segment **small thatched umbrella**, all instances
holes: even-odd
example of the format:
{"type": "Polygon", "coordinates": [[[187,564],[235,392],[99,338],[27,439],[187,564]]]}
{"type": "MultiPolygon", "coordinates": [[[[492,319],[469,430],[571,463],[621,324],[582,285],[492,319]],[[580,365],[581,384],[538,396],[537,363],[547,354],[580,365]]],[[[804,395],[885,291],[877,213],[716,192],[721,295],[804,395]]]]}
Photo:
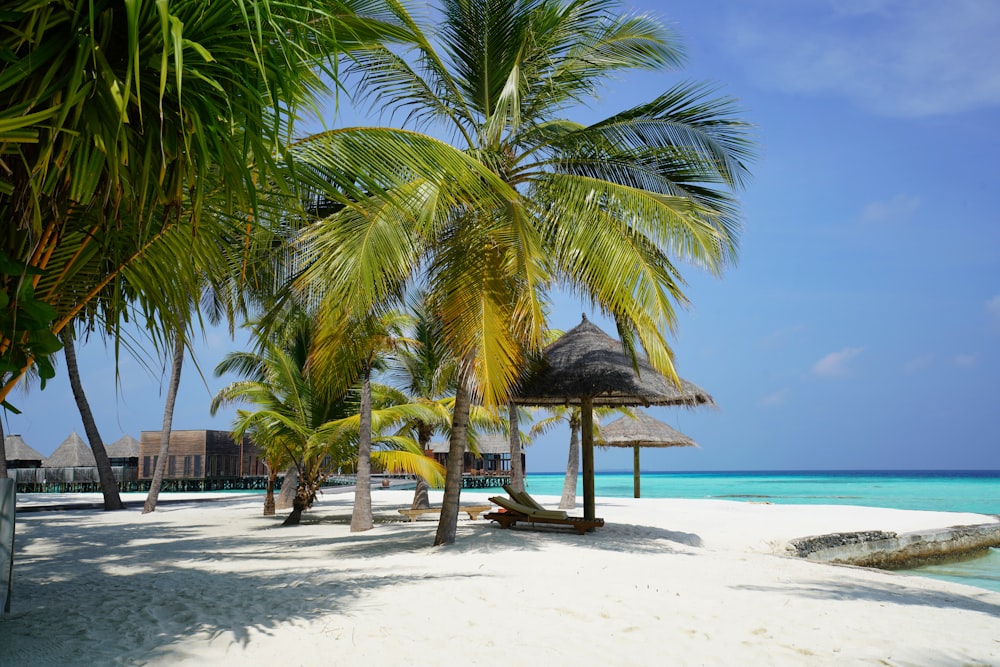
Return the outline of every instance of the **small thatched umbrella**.
{"type": "Polygon", "coordinates": [[[634,498],[640,498],[640,447],[698,447],[697,443],[687,436],[640,410],[636,410],[635,417],[624,416],[602,427],[600,433],[598,446],[633,447],[634,479],[634,498]]]}
{"type": "Polygon", "coordinates": [[[595,518],[593,439],[593,411],[593,406],[684,405],[714,404],[711,395],[692,383],[682,379],[680,388],[655,370],[645,358],[637,358],[638,374],[631,356],[625,352],[620,342],[613,339],[584,317],[581,323],[544,349],[542,364],[523,382],[513,402],[524,405],[575,405],[580,407],[584,503],[584,517],[590,519],[595,518]]]}

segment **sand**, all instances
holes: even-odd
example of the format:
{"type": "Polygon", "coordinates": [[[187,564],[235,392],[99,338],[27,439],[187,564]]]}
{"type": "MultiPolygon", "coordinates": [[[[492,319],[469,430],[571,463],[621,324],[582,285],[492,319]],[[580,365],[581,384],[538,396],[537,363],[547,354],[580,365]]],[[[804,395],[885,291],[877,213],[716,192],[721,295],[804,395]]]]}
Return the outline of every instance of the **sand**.
{"type": "MultiPolygon", "coordinates": [[[[501,530],[490,522],[460,519],[456,544],[433,549],[436,520],[401,521],[396,509],[409,506],[411,491],[373,491],[376,529],[355,535],[349,532],[351,494],[325,494],[299,527],[281,528],[280,517],[263,517],[261,496],[163,505],[156,513],[72,511],[18,513],[13,612],[0,620],[0,665],[13,665],[549,665],[1000,665],[1000,593],[913,576],[810,562],[783,556],[786,541],[807,535],[862,530],[914,531],[991,521],[980,515],[831,506],[788,506],[712,500],[598,499],[598,515],[607,519],[606,527],[584,537],[568,531],[501,530]]],[[[23,496],[21,506],[41,502],[38,496],[23,496]]],[[[467,494],[462,499],[470,504],[486,497],[467,494]]],[[[553,507],[558,499],[538,497],[553,507]]]]}

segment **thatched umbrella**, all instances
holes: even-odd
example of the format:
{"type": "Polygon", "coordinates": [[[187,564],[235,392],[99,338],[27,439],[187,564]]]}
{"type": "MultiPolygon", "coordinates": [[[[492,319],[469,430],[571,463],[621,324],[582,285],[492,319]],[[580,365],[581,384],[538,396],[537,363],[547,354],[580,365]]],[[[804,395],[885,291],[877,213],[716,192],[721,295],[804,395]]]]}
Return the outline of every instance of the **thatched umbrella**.
{"type": "Polygon", "coordinates": [[[606,425],[601,427],[598,446],[625,447],[633,447],[634,479],[634,498],[640,498],[640,447],[698,447],[697,443],[687,436],[640,410],[636,410],[635,417],[624,416],[606,425]]]}
{"type": "Polygon", "coordinates": [[[626,353],[621,343],[613,339],[584,317],[581,323],[545,348],[540,365],[521,385],[513,402],[524,405],[575,405],[580,407],[584,503],[584,517],[595,519],[593,443],[593,411],[593,406],[684,405],[714,404],[711,395],[692,383],[682,379],[680,388],[654,369],[644,357],[637,358],[634,365],[632,356],[626,353]]]}

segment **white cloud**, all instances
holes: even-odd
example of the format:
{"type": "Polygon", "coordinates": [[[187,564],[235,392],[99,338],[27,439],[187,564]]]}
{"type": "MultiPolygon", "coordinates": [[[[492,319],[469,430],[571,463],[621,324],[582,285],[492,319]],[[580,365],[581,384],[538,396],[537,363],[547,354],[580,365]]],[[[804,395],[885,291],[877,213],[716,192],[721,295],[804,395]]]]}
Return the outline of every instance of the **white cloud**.
{"type": "Polygon", "coordinates": [[[807,330],[803,325],[795,325],[782,329],[778,329],[771,332],[762,338],[761,341],[764,345],[771,346],[780,346],[787,345],[789,342],[798,338],[807,330]]]}
{"type": "Polygon", "coordinates": [[[846,348],[842,350],[828,354],[813,365],[813,372],[817,375],[824,377],[843,377],[849,374],[850,370],[849,366],[849,362],[858,356],[863,352],[863,348],[846,348]]]}
{"type": "Polygon", "coordinates": [[[797,5],[777,1],[753,3],[752,9],[742,9],[732,18],[730,43],[761,86],[798,94],[845,97],[865,110],[896,117],[920,117],[1000,107],[1000,62],[996,49],[996,36],[1000,31],[1000,3],[977,0],[950,0],[946,2],[914,2],[910,0],[834,0],[826,6],[814,2],[797,5]]]}
{"type": "Polygon", "coordinates": [[[921,199],[915,196],[903,195],[897,195],[886,201],[870,202],[863,207],[861,214],[861,222],[877,224],[895,223],[908,221],[920,207],[921,199]]]}
{"type": "Polygon", "coordinates": [[[903,366],[904,372],[913,373],[929,368],[934,362],[934,355],[929,354],[925,354],[907,361],[903,366]]]}
{"type": "Polygon", "coordinates": [[[782,389],[763,396],[758,400],[758,405],[764,407],[775,407],[787,404],[788,389],[782,389]]]}
{"type": "Polygon", "coordinates": [[[969,354],[959,354],[954,357],[954,365],[961,368],[965,368],[974,366],[976,362],[976,356],[969,354]]]}
{"type": "Polygon", "coordinates": [[[995,318],[1000,319],[1000,294],[991,299],[986,302],[985,306],[987,313],[991,316],[995,318]]]}

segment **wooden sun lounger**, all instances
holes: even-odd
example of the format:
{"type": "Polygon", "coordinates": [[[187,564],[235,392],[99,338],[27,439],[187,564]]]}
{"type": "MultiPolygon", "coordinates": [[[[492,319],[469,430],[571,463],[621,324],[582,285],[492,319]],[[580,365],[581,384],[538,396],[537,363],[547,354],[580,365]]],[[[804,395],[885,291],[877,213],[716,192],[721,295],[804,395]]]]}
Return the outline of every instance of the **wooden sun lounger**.
{"type": "MultiPolygon", "coordinates": [[[[416,521],[416,518],[424,514],[438,514],[442,511],[440,507],[434,508],[408,509],[402,509],[398,510],[400,514],[408,517],[410,522],[416,521]]],[[[492,508],[488,505],[477,505],[473,506],[463,506],[458,508],[469,515],[470,520],[476,520],[482,512],[486,512],[492,508]]]]}
{"type": "Polygon", "coordinates": [[[491,497],[490,500],[507,511],[492,512],[484,515],[485,519],[496,521],[504,530],[518,523],[565,525],[573,528],[581,535],[605,524],[602,518],[588,519],[581,517],[570,517],[562,510],[538,510],[518,502],[499,497],[491,497]]]}

